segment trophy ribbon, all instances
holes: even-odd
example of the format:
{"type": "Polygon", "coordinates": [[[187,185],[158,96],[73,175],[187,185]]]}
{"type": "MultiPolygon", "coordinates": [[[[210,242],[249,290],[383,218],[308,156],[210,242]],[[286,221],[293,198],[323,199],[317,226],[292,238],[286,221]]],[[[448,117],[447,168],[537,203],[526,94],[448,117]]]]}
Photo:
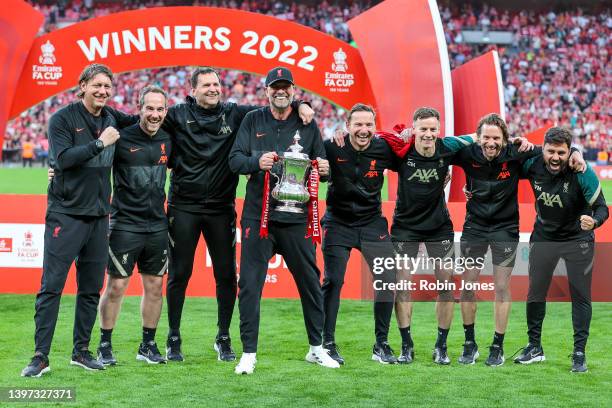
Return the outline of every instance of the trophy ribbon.
{"type": "MultiPolygon", "coordinates": [[[[260,238],[264,239],[268,239],[268,224],[269,218],[270,196],[270,170],[266,170],[264,177],[264,187],[262,201],[262,209],[259,234],[260,238]]],[[[277,155],[274,160],[275,162],[279,160],[277,155]]]]}
{"type": "Polygon", "coordinates": [[[312,160],[311,163],[312,166],[309,178],[308,187],[310,198],[308,206],[308,216],[307,233],[305,238],[312,238],[312,243],[321,243],[321,234],[319,220],[318,195],[319,181],[318,160],[312,160]]]}

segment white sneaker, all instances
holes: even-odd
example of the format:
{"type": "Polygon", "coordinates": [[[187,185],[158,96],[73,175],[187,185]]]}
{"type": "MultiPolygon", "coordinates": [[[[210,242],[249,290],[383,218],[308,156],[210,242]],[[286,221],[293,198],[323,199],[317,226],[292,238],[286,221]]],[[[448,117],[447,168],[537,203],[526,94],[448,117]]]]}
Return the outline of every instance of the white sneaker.
{"type": "Polygon", "coordinates": [[[338,368],[340,367],[339,363],[331,358],[325,349],[320,345],[318,346],[310,346],[310,349],[305,358],[306,361],[310,363],[315,363],[327,368],[338,368]]]}
{"type": "Polygon", "coordinates": [[[256,353],[243,353],[241,357],[239,362],[235,368],[235,373],[239,375],[246,374],[251,374],[254,372],[256,361],[257,363],[256,357],[256,353]]]}

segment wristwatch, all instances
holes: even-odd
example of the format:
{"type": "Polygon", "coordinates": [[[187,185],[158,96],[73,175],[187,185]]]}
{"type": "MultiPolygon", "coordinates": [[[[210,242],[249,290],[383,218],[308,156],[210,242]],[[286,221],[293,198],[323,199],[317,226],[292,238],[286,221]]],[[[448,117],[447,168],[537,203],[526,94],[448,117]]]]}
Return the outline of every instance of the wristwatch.
{"type": "Polygon", "coordinates": [[[104,144],[102,140],[98,139],[95,141],[96,147],[98,150],[98,152],[102,152],[104,149],[104,144]]]}

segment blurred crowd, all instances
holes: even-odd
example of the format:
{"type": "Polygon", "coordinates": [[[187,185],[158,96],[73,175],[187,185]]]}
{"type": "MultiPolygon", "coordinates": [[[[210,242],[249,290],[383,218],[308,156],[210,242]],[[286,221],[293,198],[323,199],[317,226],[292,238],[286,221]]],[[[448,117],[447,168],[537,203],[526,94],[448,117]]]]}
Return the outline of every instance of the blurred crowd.
{"type": "Polygon", "coordinates": [[[523,11],[514,15],[485,6],[478,12],[468,5],[457,11],[446,8],[440,10],[445,29],[451,67],[453,68],[493,48],[499,52],[505,94],[506,118],[512,134],[524,134],[546,126],[557,124],[570,127],[574,133],[574,142],[585,154],[590,161],[608,162],[612,153],[611,102],[612,69],[609,64],[611,52],[612,17],[609,12],[593,15],[586,15],[579,9],[569,13],[538,13],[523,11]],[[488,45],[475,46],[464,43],[462,33],[464,29],[511,31],[513,35],[513,44],[503,47],[488,45]]]}
{"type": "MultiPolygon", "coordinates": [[[[451,67],[454,68],[491,49],[499,51],[505,91],[506,117],[512,134],[525,134],[545,126],[556,124],[572,128],[576,144],[590,161],[600,164],[612,163],[612,131],[610,116],[610,87],[612,80],[610,62],[612,19],[609,12],[589,16],[580,10],[562,13],[508,12],[485,6],[477,9],[469,5],[463,5],[459,8],[440,7],[440,12],[445,30],[451,67]],[[466,29],[489,31],[510,31],[513,35],[513,43],[505,46],[466,44],[461,33],[466,29]]],[[[353,41],[346,22],[380,1],[313,2],[309,5],[286,1],[253,0],[249,1],[201,1],[173,0],[125,1],[62,0],[58,1],[30,0],[46,17],[43,32],[53,31],[67,24],[130,9],[168,5],[191,5],[225,7],[267,14],[309,26],[348,42],[353,41]]],[[[74,89],[55,96],[23,113],[8,124],[2,159],[31,165],[32,160],[46,161],[48,146],[45,131],[49,117],[60,107],[74,99],[74,89]]],[[[156,84],[169,91],[170,105],[182,102],[189,91],[190,67],[167,67],[124,73],[116,76],[114,94],[111,105],[127,112],[136,112],[138,91],[146,84],[156,84]]],[[[237,71],[220,70],[226,100],[244,104],[267,105],[262,77],[237,71]]],[[[337,128],[343,128],[346,115],[345,111],[311,94],[299,91],[297,97],[312,102],[324,138],[331,137],[337,128]]]]}

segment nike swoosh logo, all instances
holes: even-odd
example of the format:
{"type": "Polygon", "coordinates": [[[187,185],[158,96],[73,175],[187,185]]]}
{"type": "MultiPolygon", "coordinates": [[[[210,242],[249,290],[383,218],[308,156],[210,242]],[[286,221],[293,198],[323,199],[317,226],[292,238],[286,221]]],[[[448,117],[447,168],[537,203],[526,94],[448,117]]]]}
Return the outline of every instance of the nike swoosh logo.
{"type": "Polygon", "coordinates": [[[132,153],[138,151],[143,149],[141,148],[130,148],[130,152],[132,153]]]}
{"type": "Polygon", "coordinates": [[[380,235],[379,238],[380,239],[382,240],[383,239],[388,235],[380,235]]]}
{"type": "Polygon", "coordinates": [[[337,162],[347,162],[348,160],[349,159],[345,159],[337,158],[337,162]]]}
{"type": "Polygon", "coordinates": [[[76,130],[75,128],[76,132],[80,132],[84,130],[84,128],[76,128],[76,130]]]}
{"type": "Polygon", "coordinates": [[[483,167],[482,166],[478,164],[474,164],[473,162],[472,167],[477,168],[483,167]]]}
{"type": "Polygon", "coordinates": [[[538,185],[542,183],[541,182],[536,180],[533,182],[538,185]]]}
{"type": "Polygon", "coordinates": [[[190,124],[195,122],[195,120],[194,120],[187,120],[187,122],[185,123],[190,124]]]}
{"type": "Polygon", "coordinates": [[[259,138],[265,136],[265,133],[256,133],[256,137],[259,138]]]}

